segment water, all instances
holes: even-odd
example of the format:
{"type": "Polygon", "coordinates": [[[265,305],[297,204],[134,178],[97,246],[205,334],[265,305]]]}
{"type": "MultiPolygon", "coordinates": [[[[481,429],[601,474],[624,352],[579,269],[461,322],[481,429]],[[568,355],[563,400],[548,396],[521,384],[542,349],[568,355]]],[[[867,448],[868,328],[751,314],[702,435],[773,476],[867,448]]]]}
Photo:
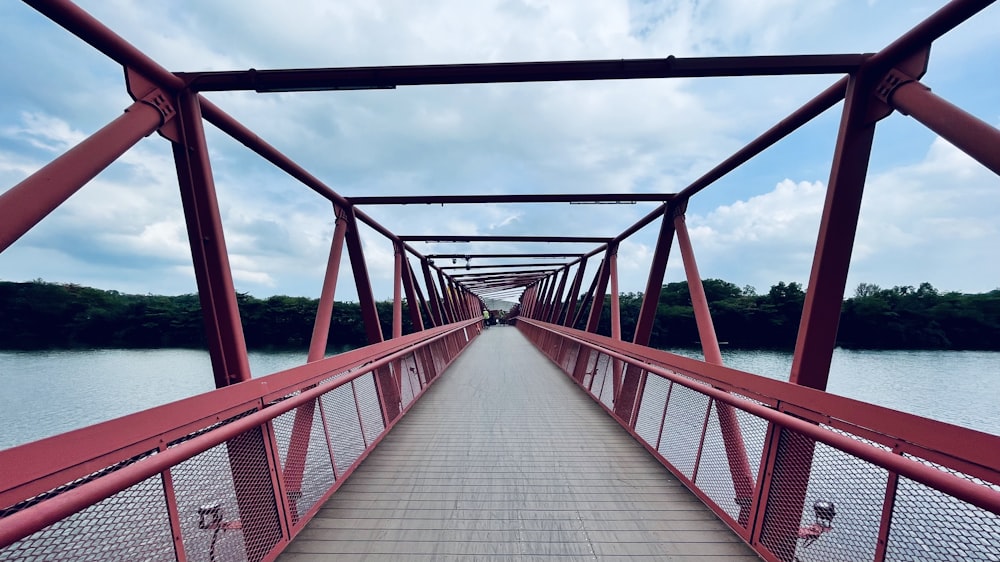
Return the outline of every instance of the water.
{"type": "MultiPolygon", "coordinates": [[[[892,351],[846,350],[838,348],[834,352],[827,390],[831,393],[993,434],[1000,435],[1000,418],[996,414],[1000,391],[1000,352],[976,351],[924,351],[896,350],[892,351]]],[[[755,350],[723,350],[723,361],[726,366],[779,380],[787,380],[792,364],[792,352],[755,350]]],[[[700,350],[674,348],[671,352],[701,359],[700,350]]]]}
{"type": "MultiPolygon", "coordinates": [[[[204,351],[184,349],[130,350],[111,349],[34,352],[0,352],[0,380],[3,390],[0,394],[0,449],[35,440],[181,399],[215,389],[209,355],[204,351]]],[[[306,352],[250,352],[249,359],[252,375],[258,377],[305,363],[306,352]]]]}
{"type": "MultiPolygon", "coordinates": [[[[31,352],[0,352],[0,450],[211,390],[214,386],[209,357],[205,351],[170,349],[162,350],[102,350],[31,352]]],[[[829,387],[830,392],[1000,435],[1000,418],[994,415],[1000,394],[1000,352],[902,351],[850,351],[838,349],[834,355],[829,387]]],[[[778,379],[786,380],[791,364],[791,353],[775,351],[727,350],[722,353],[727,366],[778,379]]],[[[257,377],[305,363],[304,352],[250,352],[251,373],[257,377]]],[[[677,353],[698,357],[697,350],[671,350],[677,353]]]]}

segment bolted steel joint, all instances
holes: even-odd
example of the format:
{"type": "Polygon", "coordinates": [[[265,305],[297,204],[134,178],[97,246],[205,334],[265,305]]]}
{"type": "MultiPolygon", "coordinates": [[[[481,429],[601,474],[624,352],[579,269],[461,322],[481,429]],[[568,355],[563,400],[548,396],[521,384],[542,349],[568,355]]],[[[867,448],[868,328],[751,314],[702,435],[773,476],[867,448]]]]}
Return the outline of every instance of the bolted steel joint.
{"type": "Polygon", "coordinates": [[[930,89],[918,82],[916,78],[912,77],[898,69],[894,68],[887,73],[876,87],[873,94],[883,103],[900,111],[904,115],[908,114],[904,111],[894,106],[891,101],[893,94],[901,87],[911,83],[915,83],[920,87],[928,90],[930,89]]]}

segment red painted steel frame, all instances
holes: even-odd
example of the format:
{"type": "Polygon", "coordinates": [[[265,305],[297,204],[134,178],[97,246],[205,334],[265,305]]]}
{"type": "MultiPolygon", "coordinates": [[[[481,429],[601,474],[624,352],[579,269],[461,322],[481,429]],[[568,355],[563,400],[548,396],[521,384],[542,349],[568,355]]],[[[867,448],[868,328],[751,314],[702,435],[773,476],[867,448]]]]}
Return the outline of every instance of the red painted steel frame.
{"type": "Polygon", "coordinates": [[[251,379],[242,326],[224,236],[204,132],[198,95],[184,92],[177,97],[181,142],[173,144],[173,151],[203,315],[206,326],[206,334],[217,388],[251,379]]]}
{"type": "MultiPolygon", "coordinates": [[[[651,374],[670,380],[662,421],[675,383],[692,388],[714,400],[741,512],[735,521],[724,512],[719,514],[770,560],[789,559],[800,518],[793,508],[779,513],[771,523],[780,548],[762,544],[765,507],[773,496],[794,507],[804,503],[816,440],[890,470],[875,559],[884,559],[898,476],[902,475],[997,513],[998,493],[903,457],[910,454],[997,484],[1000,450],[996,438],[821,393],[826,384],[875,125],[895,108],[912,116],[1000,174],[1000,132],[934,95],[921,84],[919,62],[931,42],[991,3],[984,0],[953,1],[875,55],[843,55],[580,61],[198,73],[182,77],[172,74],[67,0],[27,2],[127,68],[130,91],[139,83],[144,91],[125,114],[0,197],[0,251],[6,248],[140,139],[158,129],[172,141],[216,382],[222,390],[183,402],[201,414],[164,407],[128,417],[138,425],[110,422],[3,453],[2,501],[36,495],[150,449],[161,476],[178,555],[184,557],[169,466],[208,448],[226,441],[238,500],[250,528],[270,525],[253,507],[269,501],[282,506],[286,517],[279,532],[285,541],[318,506],[301,515],[291,499],[300,486],[317,397],[324,391],[312,365],[293,370],[297,397],[271,404],[282,396],[250,382],[246,351],[202,127],[203,117],[343,210],[335,234],[308,360],[321,365],[341,246],[347,244],[368,337],[379,357],[363,372],[372,374],[385,426],[391,427],[405,409],[401,394],[400,349],[416,341],[432,342],[411,352],[426,374],[454,358],[478,323],[483,293],[525,287],[521,297],[522,330],[545,330],[538,346],[551,353],[579,352],[570,373],[581,385],[591,358],[597,375],[599,353],[611,358],[612,413],[634,434],[645,382],[651,374]],[[849,74],[677,194],[638,196],[634,199],[669,201],[615,237],[397,236],[354,207],[352,203],[473,202],[612,201],[622,195],[450,196],[345,199],[198,94],[195,90],[252,88],[260,91],[309,87],[388,87],[396,85],[807,73],[849,74]],[[633,342],[647,343],[673,232],[667,225],[689,198],[841,100],[846,98],[791,374],[792,385],[759,379],[721,367],[721,358],[681,215],[676,231],[685,258],[695,312],[708,363],[699,363],[622,342],[615,261],[617,244],[660,217],[664,217],[633,342]],[[430,262],[405,241],[597,242],[601,246],[587,254],[473,254],[475,258],[521,256],[576,257],[560,270],[527,277],[508,271],[502,274],[449,275],[437,267],[440,294],[434,286],[430,262]],[[357,227],[359,220],[392,241],[395,252],[392,342],[384,342],[357,227]],[[733,407],[769,421],[761,463],[760,480],[754,487],[733,407]],[[419,301],[423,300],[405,255],[408,250],[421,260],[430,314],[438,328],[409,336],[401,335],[401,291],[405,290],[415,329],[423,329],[419,301]],[[267,469],[278,458],[272,418],[297,407],[285,467],[267,469]],[[265,409],[174,447],[163,447],[167,434],[177,438],[218,420],[258,408],[265,409]],[[586,260],[602,251],[606,255],[577,311],[586,260]],[[611,341],[596,335],[608,282],[611,286],[611,341]],[[257,428],[265,441],[260,451],[236,430],[257,428]],[[775,469],[784,432],[794,431],[783,454],[794,459],[775,469]],[[822,427],[826,426],[891,447],[887,452],[822,427]],[[571,265],[579,267],[564,305],[562,293],[571,265]],[[588,310],[587,332],[570,331],[556,324],[575,325],[588,310]],[[660,364],[711,385],[697,387],[660,364]],[[46,474],[52,456],[64,460],[64,468],[46,474]],[[171,412],[175,423],[156,418],[154,412],[171,412]],[[764,405],[738,400],[730,391],[749,396],[764,405]],[[754,505],[743,505],[750,489],[754,505]]],[[[55,513],[70,513],[133,477],[146,459],[3,520],[0,537],[8,540],[11,522],[27,529],[55,513]]],[[[334,384],[350,380],[363,442],[370,446],[361,413],[353,375],[334,384]]],[[[711,506],[712,499],[681,473],[679,477],[711,506]]],[[[658,438],[651,452],[663,461],[658,438]]],[[[288,375],[267,378],[288,383],[288,375]]]]}
{"type": "MultiPolygon", "coordinates": [[[[706,362],[715,365],[723,365],[721,351],[708,305],[707,299],[697,266],[684,215],[678,214],[673,221],[679,247],[682,257],[703,354],[706,362]]],[[[751,471],[739,422],[732,407],[726,403],[718,403],[716,409],[736,497],[736,501],[740,508],[738,521],[743,527],[749,523],[754,478],[751,471]]]]}
{"type": "MultiPolygon", "coordinates": [[[[718,404],[741,410],[812,443],[819,442],[895,474],[905,477],[992,513],[1000,513],[1000,490],[990,486],[1000,486],[1000,437],[962,428],[788,383],[765,378],[580,331],[527,319],[518,322],[518,328],[568,375],[574,375],[562,365],[552,351],[576,346],[582,355],[599,353],[706,396],[718,404]],[[957,476],[952,470],[965,473],[986,482],[978,482],[957,476]],[[868,440],[892,446],[892,451],[872,445],[868,440]],[[939,463],[949,470],[941,470],[918,459],[939,463]],[[552,336],[562,340],[562,345],[552,346],[552,336]],[[888,431],[879,430],[878,419],[888,431]],[[737,397],[734,392],[753,400],[737,397]]],[[[594,400],[611,415],[742,537],[769,560],[784,560],[785,553],[777,555],[758,542],[760,525],[764,518],[763,502],[770,501],[766,490],[770,484],[765,478],[752,487],[755,505],[762,506],[750,513],[755,519],[745,525],[733,519],[689,477],[674,467],[659,451],[659,437],[655,445],[644,440],[636,431],[634,420],[623,419],[600,400],[600,392],[583,387],[594,400]]],[[[773,470],[775,459],[765,451],[761,476],[773,470]]],[[[578,377],[572,376],[579,386],[583,383],[578,377]]],[[[788,505],[782,496],[781,505],[788,505]]]]}
{"type": "MultiPolygon", "coordinates": [[[[310,403],[333,389],[384,368],[407,354],[448,342],[449,353],[441,359],[441,372],[456,358],[458,348],[468,344],[465,337],[454,338],[474,322],[465,323],[427,331],[360,349],[261,378],[252,380],[96,425],[0,452],[0,464],[6,468],[0,475],[0,505],[9,506],[101,470],[180,437],[194,436],[153,455],[65,491],[55,497],[6,515],[0,525],[0,549],[45,527],[221,444],[237,439],[248,431],[267,426],[274,418],[310,403]],[[247,411],[252,412],[227,424],[216,425],[219,420],[247,411]],[[325,384],[331,374],[353,370],[325,384]]],[[[264,494],[275,494],[280,504],[284,502],[273,479],[265,479],[264,494]]],[[[347,472],[352,472],[384,435],[373,441],[347,472]]],[[[342,477],[323,497],[328,497],[342,484],[342,477]]],[[[266,473],[276,454],[261,465],[266,473]]],[[[317,512],[318,505],[302,516],[304,520],[317,512]]]]}

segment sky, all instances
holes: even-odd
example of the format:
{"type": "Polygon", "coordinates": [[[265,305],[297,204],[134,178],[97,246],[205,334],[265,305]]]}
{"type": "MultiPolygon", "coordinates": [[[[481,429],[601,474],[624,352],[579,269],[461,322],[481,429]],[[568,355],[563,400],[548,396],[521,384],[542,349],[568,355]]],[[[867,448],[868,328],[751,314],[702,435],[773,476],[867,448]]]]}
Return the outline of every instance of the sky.
{"type": "MultiPolygon", "coordinates": [[[[286,93],[206,93],[207,97],[344,196],[419,194],[557,193],[666,193],[678,191],[832,83],[837,76],[807,76],[403,87],[382,91],[286,93]]],[[[171,71],[184,71],[594,59],[875,52],[944,4],[939,1],[718,1],[588,0],[553,2],[526,0],[467,1],[177,0],[168,5],[130,0],[80,0],[81,6],[171,71]]],[[[847,290],[863,282],[889,287],[929,282],[942,291],[981,292],[1000,288],[1000,179],[909,117],[895,113],[878,125],[847,290]]],[[[145,139],[0,256],[0,280],[73,283],[129,293],[172,295],[197,292],[169,143],[155,134],[145,139]]],[[[719,278],[763,292],[779,281],[807,284],[842,103],[692,199],[686,217],[702,278],[719,278]]],[[[3,1],[0,5],[0,189],[4,191],[119,115],[129,103],[120,67],[24,4],[3,1]]],[[[207,135],[236,290],[256,295],[319,296],[333,227],[331,204],[208,125],[207,135]]],[[[365,207],[366,212],[397,234],[614,236],[656,207],[653,202],[631,205],[493,205],[365,207]]],[[[938,94],[994,126],[1000,126],[1000,8],[993,6],[934,44],[925,83],[938,94]]],[[[620,291],[643,291],[658,228],[654,223],[623,243],[619,252],[620,291]]],[[[383,237],[363,227],[366,260],[377,299],[392,298],[392,247],[383,237]]],[[[587,252],[594,245],[413,244],[422,253],[587,252]]],[[[345,256],[336,298],[357,299],[345,256]]],[[[665,282],[685,278],[675,246],[665,282]]]]}

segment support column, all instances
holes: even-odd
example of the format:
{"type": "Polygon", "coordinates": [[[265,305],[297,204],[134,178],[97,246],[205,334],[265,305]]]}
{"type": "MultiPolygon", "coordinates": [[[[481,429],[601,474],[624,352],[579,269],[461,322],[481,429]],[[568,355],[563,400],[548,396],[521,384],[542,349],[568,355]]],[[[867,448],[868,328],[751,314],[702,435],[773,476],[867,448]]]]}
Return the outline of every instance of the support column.
{"type": "MultiPolygon", "coordinates": [[[[849,80],[818,237],[790,374],[790,382],[822,390],[826,388],[857,225],[868,164],[877,120],[886,115],[873,106],[872,92],[877,81],[863,72],[849,80]]],[[[779,497],[786,508],[764,526],[763,516],[754,526],[750,540],[758,539],[782,560],[789,562],[794,559],[801,513],[804,508],[815,445],[813,441],[770,424],[765,445],[768,454],[762,471],[770,488],[766,492],[768,497],[779,497]],[[783,442],[784,446],[779,459],[779,446],[783,442]]]]}
{"type": "Polygon", "coordinates": [[[453,304],[450,285],[444,275],[442,270],[438,269],[437,273],[442,295],[443,312],[446,319],[446,323],[452,323],[458,321],[453,308],[453,304]]]}
{"type": "Polygon", "coordinates": [[[564,297],[566,282],[569,275],[569,268],[568,266],[561,269],[561,276],[555,295],[552,309],[546,321],[550,323],[555,323],[559,320],[557,320],[564,308],[564,297]]]}
{"type": "MultiPolygon", "coordinates": [[[[330,326],[346,228],[346,221],[341,210],[334,204],[335,228],[311,339],[307,362],[313,362],[324,358],[330,326]]],[[[297,408],[283,468],[283,477],[293,524],[297,523],[300,515],[297,502],[301,495],[302,480],[309,446],[316,405],[316,399],[297,408]]]]}
{"type": "Polygon", "coordinates": [[[442,307],[441,301],[434,283],[430,267],[429,259],[425,257],[421,259],[421,266],[428,295],[428,300],[430,312],[434,326],[441,326],[446,323],[443,318],[442,307]]]}
{"type": "Polygon", "coordinates": [[[633,343],[648,346],[650,341],[652,329],[655,319],[660,295],[662,288],[670,252],[674,237],[674,218],[678,213],[682,214],[686,207],[686,203],[680,206],[670,203],[665,209],[651,264],[643,299],[637,319],[635,331],[633,335],[633,343]]]}
{"type": "Polygon", "coordinates": [[[404,251],[400,242],[394,242],[394,286],[392,316],[392,339],[402,337],[402,299],[403,259],[404,251]]]}
{"type": "Polygon", "coordinates": [[[403,282],[404,293],[406,297],[412,325],[415,331],[423,331],[425,328],[421,311],[421,307],[426,305],[422,294],[416,282],[413,270],[406,255],[404,253],[403,258],[404,271],[403,282]]]}
{"type": "MultiPolygon", "coordinates": [[[[748,523],[752,504],[754,482],[736,412],[731,405],[715,401],[716,409],[735,493],[735,502],[740,508],[738,519],[739,524],[746,527],[748,523]]],[[[721,352],[708,305],[707,299],[698,269],[683,214],[674,217],[674,227],[680,248],[705,361],[710,364],[723,365],[721,352]]]]}
{"type": "Polygon", "coordinates": [[[206,328],[206,334],[217,388],[251,379],[244,337],[213,179],[197,94],[186,92],[177,96],[181,141],[172,145],[201,305],[206,328]]]}
{"type": "MultiPolygon", "coordinates": [[[[671,202],[666,206],[653,255],[646,286],[633,337],[633,343],[645,346],[649,344],[670,251],[674,236],[673,218],[677,212],[682,212],[686,204],[678,206],[671,202]]],[[[631,365],[626,368],[620,393],[615,405],[615,412],[618,417],[627,421],[630,427],[634,426],[638,411],[639,402],[638,397],[642,396],[645,378],[638,367],[631,365]]]]}
{"type": "Polygon", "coordinates": [[[324,358],[332,316],[336,287],[341,262],[347,223],[344,212],[334,205],[335,226],[325,275],[311,338],[307,362],[311,362],[324,358]]]}
{"type": "MultiPolygon", "coordinates": [[[[251,379],[245,343],[211,169],[198,95],[185,90],[177,96],[177,110],[180,123],[179,140],[172,145],[196,278],[216,384],[219,388],[251,379]]],[[[280,523],[273,515],[277,511],[276,482],[272,478],[270,459],[278,456],[268,453],[274,442],[269,429],[256,429],[244,433],[225,442],[242,526],[255,531],[246,534],[247,552],[268,552],[276,538],[283,535],[280,523]]]]}
{"type": "Polygon", "coordinates": [[[596,333],[598,329],[600,320],[603,310],[603,304],[606,297],[607,290],[610,277],[612,258],[617,252],[617,244],[613,242],[608,245],[605,258],[599,273],[595,278],[597,282],[594,291],[586,328],[586,332],[596,333]]]}
{"type": "Polygon", "coordinates": [[[588,258],[584,257],[580,260],[576,274],[574,276],[574,280],[571,286],[570,293],[567,297],[567,303],[565,312],[560,323],[564,326],[572,327],[579,297],[583,278],[586,268],[588,258]]]}
{"type": "Polygon", "coordinates": [[[790,382],[825,391],[832,357],[857,225],[876,122],[868,118],[873,85],[870,80],[852,76],[849,84],[815,251],[792,363],[790,382]]]}
{"type": "MultiPolygon", "coordinates": [[[[348,223],[345,239],[350,258],[368,343],[372,344],[384,341],[375,300],[368,273],[353,207],[345,212],[348,223]]],[[[376,370],[374,377],[379,396],[381,397],[384,423],[387,427],[398,417],[401,409],[399,386],[389,367],[384,367],[376,370]]]]}
{"type": "Polygon", "coordinates": [[[598,267],[598,272],[596,273],[588,290],[581,302],[580,307],[574,318],[572,326],[575,327],[578,323],[594,299],[601,276],[601,272],[603,272],[605,267],[605,261],[603,258],[598,267]]]}

